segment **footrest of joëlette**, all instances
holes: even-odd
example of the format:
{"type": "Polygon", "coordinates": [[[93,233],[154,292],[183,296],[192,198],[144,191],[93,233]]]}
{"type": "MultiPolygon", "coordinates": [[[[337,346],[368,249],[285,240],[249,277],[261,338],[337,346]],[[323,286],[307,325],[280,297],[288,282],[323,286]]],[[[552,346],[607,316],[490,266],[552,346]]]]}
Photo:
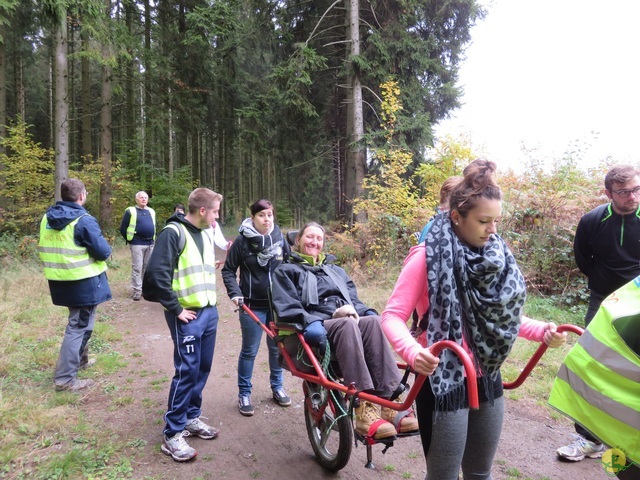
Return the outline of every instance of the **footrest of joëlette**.
{"type": "Polygon", "coordinates": [[[360,434],[354,430],[356,448],[359,442],[366,446],[367,457],[367,461],[364,468],[370,469],[374,469],[376,468],[372,460],[373,455],[373,451],[372,446],[378,444],[384,445],[382,451],[383,455],[388,449],[394,445],[394,441],[397,439],[397,435],[381,439],[375,439],[368,435],[364,436],[360,434]]]}

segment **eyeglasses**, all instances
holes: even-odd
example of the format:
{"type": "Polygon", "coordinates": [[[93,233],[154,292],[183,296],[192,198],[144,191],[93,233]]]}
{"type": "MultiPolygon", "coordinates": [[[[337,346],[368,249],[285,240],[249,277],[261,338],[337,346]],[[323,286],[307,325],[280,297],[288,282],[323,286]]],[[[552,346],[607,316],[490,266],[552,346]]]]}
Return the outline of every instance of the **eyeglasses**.
{"type": "Polygon", "coordinates": [[[626,198],[630,196],[632,194],[636,197],[640,197],[640,186],[637,187],[631,190],[623,190],[613,191],[611,192],[616,194],[622,198],[626,198]]]}

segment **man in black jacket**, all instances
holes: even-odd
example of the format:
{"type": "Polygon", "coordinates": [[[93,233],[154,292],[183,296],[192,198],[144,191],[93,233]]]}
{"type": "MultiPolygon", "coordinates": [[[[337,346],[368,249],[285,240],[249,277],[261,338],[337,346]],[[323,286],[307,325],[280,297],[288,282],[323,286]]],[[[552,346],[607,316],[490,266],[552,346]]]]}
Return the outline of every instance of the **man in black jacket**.
{"type": "MultiPolygon", "coordinates": [[[[610,202],[595,208],[582,217],[577,228],[574,241],[574,253],[577,265],[588,278],[588,285],[590,292],[590,299],[585,321],[586,326],[595,315],[603,300],[617,289],[640,275],[640,173],[633,166],[615,166],[608,171],[605,177],[605,193],[610,202]]],[[[572,444],[557,449],[558,456],[571,461],[580,461],[587,456],[591,458],[600,458],[607,448],[576,423],[577,438],[572,444]]]]}
{"type": "Polygon", "coordinates": [[[213,241],[205,231],[218,216],[222,196],[206,188],[197,188],[189,196],[188,211],[187,215],[174,214],[159,235],[143,279],[142,292],[146,300],[160,302],[164,308],[164,316],[170,331],[174,346],[173,357],[175,372],[171,383],[161,451],[179,462],[188,461],[196,456],[197,452],[184,440],[183,436],[195,436],[205,439],[215,439],[219,430],[201,421],[202,394],[212,367],[218,323],[217,301],[215,287],[215,259],[213,241]]]}

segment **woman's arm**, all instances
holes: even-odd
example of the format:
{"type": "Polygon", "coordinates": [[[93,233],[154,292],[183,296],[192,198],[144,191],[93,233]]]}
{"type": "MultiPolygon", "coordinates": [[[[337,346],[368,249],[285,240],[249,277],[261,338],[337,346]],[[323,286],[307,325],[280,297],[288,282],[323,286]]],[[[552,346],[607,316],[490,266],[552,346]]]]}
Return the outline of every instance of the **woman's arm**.
{"type": "Polygon", "coordinates": [[[226,259],[223,267],[221,271],[221,275],[229,298],[237,305],[239,299],[243,298],[243,294],[239,285],[237,278],[237,272],[240,267],[242,260],[242,242],[239,238],[231,247],[227,253],[226,259]]]}
{"type": "Polygon", "coordinates": [[[231,242],[227,242],[222,232],[220,225],[216,223],[214,229],[214,236],[213,240],[216,246],[222,250],[228,250],[231,242]]]}
{"type": "Polygon", "coordinates": [[[417,306],[419,315],[423,314],[428,306],[425,249],[423,244],[411,249],[390,298],[382,315],[382,328],[391,345],[404,361],[415,368],[416,358],[424,349],[411,334],[407,326],[407,321],[411,318],[413,311],[417,306]]]}
{"type": "Polygon", "coordinates": [[[566,342],[567,333],[561,333],[557,332],[557,326],[552,322],[543,322],[523,315],[521,321],[521,325],[518,336],[531,341],[543,342],[548,346],[552,348],[557,348],[566,342]]]}

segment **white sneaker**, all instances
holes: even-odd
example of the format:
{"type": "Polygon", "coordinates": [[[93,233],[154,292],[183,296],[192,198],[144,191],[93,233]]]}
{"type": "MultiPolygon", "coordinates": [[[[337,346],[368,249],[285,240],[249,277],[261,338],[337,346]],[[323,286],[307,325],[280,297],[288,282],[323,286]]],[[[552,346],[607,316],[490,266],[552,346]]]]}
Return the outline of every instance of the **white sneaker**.
{"type": "Polygon", "coordinates": [[[604,444],[592,442],[579,435],[574,434],[575,440],[572,444],[557,449],[556,453],[560,457],[570,461],[582,461],[585,457],[594,458],[601,458],[606,448],[604,444]]]}
{"type": "Polygon", "coordinates": [[[219,433],[217,429],[205,423],[198,417],[188,421],[183,432],[184,436],[197,436],[203,439],[213,439],[217,437],[219,433]]]}
{"type": "Polygon", "coordinates": [[[162,452],[172,457],[174,461],[181,462],[188,461],[197,456],[196,450],[189,446],[183,437],[183,432],[179,432],[169,439],[165,434],[161,446],[162,452]]]}

